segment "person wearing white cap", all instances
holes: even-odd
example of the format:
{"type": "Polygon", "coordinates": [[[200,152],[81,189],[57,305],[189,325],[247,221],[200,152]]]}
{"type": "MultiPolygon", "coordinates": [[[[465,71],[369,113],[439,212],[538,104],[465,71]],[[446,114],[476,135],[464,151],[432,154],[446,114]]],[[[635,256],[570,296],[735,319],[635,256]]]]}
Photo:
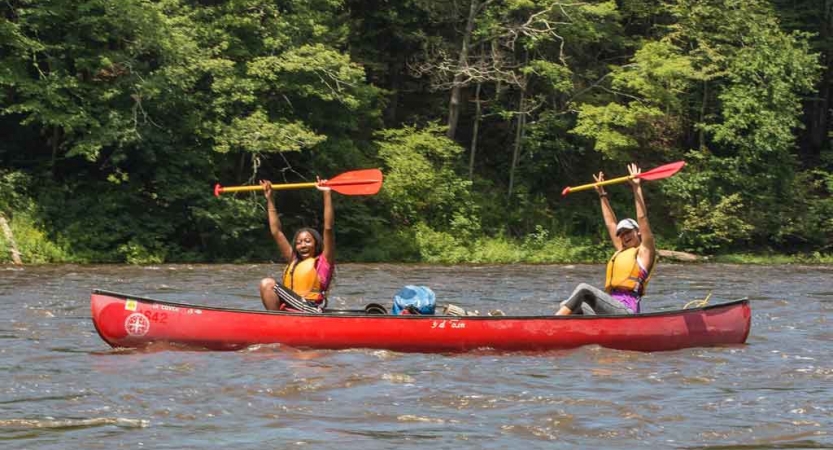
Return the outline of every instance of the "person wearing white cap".
{"type": "MultiPolygon", "coordinates": [[[[640,312],[640,301],[645,292],[645,288],[654,268],[657,253],[654,239],[647,216],[647,210],[642,191],[640,178],[633,176],[642,172],[636,164],[628,164],[628,171],[632,177],[628,181],[633,191],[636,210],[636,220],[628,217],[618,222],[603,186],[596,186],[596,190],[600,197],[602,212],[606,227],[616,251],[607,264],[605,287],[604,291],[585,283],[579,284],[569,298],[562,303],[556,315],[567,315],[579,311],[583,314],[631,314],[640,312]]],[[[604,181],[604,175],[601,171],[594,179],[598,182],[604,181]]]]}

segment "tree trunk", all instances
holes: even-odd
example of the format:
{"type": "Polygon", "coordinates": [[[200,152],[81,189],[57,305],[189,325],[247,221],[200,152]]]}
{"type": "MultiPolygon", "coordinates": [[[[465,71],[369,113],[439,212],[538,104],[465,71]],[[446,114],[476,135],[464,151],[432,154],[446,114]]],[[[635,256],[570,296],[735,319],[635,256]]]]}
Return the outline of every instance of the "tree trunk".
{"type": "Polygon", "coordinates": [[[246,164],[248,155],[247,152],[241,152],[236,165],[235,166],[234,180],[238,180],[242,179],[243,173],[245,169],[246,164]]]}
{"type": "Polygon", "coordinates": [[[59,148],[60,130],[57,126],[52,126],[52,136],[50,140],[51,151],[52,149],[51,155],[50,166],[53,179],[57,179],[57,160],[59,148]]]}
{"type": "Polygon", "coordinates": [[[407,62],[403,59],[397,57],[397,60],[388,64],[387,68],[387,72],[389,76],[388,88],[392,94],[388,98],[388,102],[383,113],[385,127],[394,127],[397,122],[397,114],[402,88],[403,71],[406,70],[407,62]]]}
{"type": "Polygon", "coordinates": [[[467,67],[470,41],[474,26],[475,19],[479,10],[479,0],[472,0],[465,30],[460,54],[458,60],[459,68],[453,79],[453,83],[449,105],[447,138],[454,139],[462,107],[462,84],[463,76],[461,69],[467,67]]]}
{"type": "Polygon", "coordinates": [[[522,140],[524,133],[524,129],[526,117],[525,106],[525,89],[521,89],[516,133],[515,138],[512,161],[510,169],[510,174],[508,192],[508,197],[511,197],[513,191],[514,185],[515,172],[517,167],[520,153],[522,140]]]}
{"type": "Polygon", "coordinates": [[[473,173],[479,133],[479,126],[482,116],[482,111],[480,95],[482,84],[478,82],[475,91],[475,117],[473,126],[472,137],[470,148],[469,173],[469,179],[473,180],[473,173]]]}
{"type": "MultiPolygon", "coordinates": [[[[708,81],[704,79],[703,84],[703,97],[701,105],[699,118],[700,124],[705,124],[706,107],[708,99],[708,81]]],[[[705,150],[706,146],[705,141],[705,132],[703,127],[701,126],[698,133],[698,149],[701,151],[705,150]]]]}
{"type": "Polygon", "coordinates": [[[9,243],[10,250],[13,263],[17,265],[23,265],[22,261],[20,257],[20,252],[19,252],[10,227],[7,220],[4,215],[0,212],[0,228],[3,232],[6,239],[9,243]]]}
{"type": "MultiPolygon", "coordinates": [[[[819,163],[822,151],[827,148],[830,142],[829,136],[831,125],[831,119],[830,110],[833,103],[831,84],[833,84],[833,48],[828,46],[821,52],[821,63],[824,68],[816,97],[805,103],[805,119],[806,129],[800,151],[801,161],[805,167],[813,166],[819,163]]],[[[819,29],[819,42],[828,42],[833,35],[833,0],[824,0],[823,9],[820,13],[822,18],[819,29]]]]}

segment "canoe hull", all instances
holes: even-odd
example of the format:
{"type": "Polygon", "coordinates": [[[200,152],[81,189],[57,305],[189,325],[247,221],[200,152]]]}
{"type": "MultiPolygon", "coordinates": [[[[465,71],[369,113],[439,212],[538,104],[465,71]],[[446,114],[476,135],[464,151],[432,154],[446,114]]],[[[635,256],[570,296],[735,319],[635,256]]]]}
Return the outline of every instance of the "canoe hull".
{"type": "Polygon", "coordinates": [[[739,344],[745,343],[751,327],[751,311],[747,300],[700,308],[626,316],[509,316],[487,317],[366,315],[358,311],[323,315],[219,308],[183,304],[96,290],[91,295],[92,320],[101,338],[113,347],[138,348],[161,342],[215,350],[234,350],[253,345],[277,343],[297,348],[332,349],[360,348],[383,349],[404,352],[462,352],[484,349],[503,351],[542,351],[575,348],[586,345],[597,345],[615,349],[641,351],[666,351],[687,348],[739,344]]]}

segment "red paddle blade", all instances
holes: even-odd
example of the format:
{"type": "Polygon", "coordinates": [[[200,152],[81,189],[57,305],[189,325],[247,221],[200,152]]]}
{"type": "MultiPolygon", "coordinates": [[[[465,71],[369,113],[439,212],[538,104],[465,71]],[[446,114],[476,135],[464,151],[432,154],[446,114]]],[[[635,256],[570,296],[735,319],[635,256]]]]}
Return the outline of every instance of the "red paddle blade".
{"type": "Polygon", "coordinates": [[[639,174],[638,178],[645,180],[655,180],[667,178],[675,174],[682,169],[685,164],[684,160],[679,162],[670,163],[639,174]]]}
{"type": "Polygon", "coordinates": [[[382,172],[378,169],[365,169],[353,171],[343,173],[323,183],[323,186],[329,187],[336,192],[345,195],[374,195],[379,191],[382,185],[383,177],[382,172]]]}

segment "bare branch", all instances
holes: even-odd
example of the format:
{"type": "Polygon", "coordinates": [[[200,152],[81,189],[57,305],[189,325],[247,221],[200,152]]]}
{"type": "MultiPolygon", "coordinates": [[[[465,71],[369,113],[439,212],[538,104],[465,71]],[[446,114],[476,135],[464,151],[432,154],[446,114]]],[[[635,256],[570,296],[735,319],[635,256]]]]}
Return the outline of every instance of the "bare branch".
{"type": "MultiPolygon", "coordinates": [[[[408,68],[415,77],[430,76],[433,90],[446,90],[478,83],[502,83],[523,88],[527,85],[519,71],[523,65],[517,59],[515,55],[517,41],[521,38],[539,39],[546,36],[558,42],[559,50],[558,60],[566,66],[564,54],[565,39],[557,31],[557,27],[571,23],[569,8],[585,5],[584,1],[566,3],[556,2],[543,9],[533,13],[522,22],[505,24],[498,29],[494,35],[485,37],[479,42],[487,42],[491,45],[489,55],[470,55],[462,61],[452,56],[443,48],[428,48],[422,60],[409,63],[408,68]],[[567,19],[567,21],[553,19],[556,15],[567,19]]],[[[487,0],[478,5],[476,11],[479,16],[493,0],[487,0]]]]}

